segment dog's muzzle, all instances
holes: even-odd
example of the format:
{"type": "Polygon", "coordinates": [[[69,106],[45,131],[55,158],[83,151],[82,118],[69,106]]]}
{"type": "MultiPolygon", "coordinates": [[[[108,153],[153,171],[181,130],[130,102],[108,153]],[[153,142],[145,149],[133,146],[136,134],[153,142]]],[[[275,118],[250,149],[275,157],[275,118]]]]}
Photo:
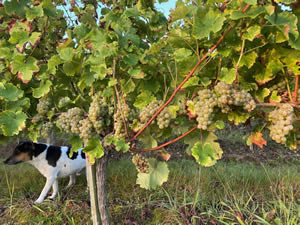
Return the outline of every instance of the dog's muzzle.
{"type": "Polygon", "coordinates": [[[5,164],[9,165],[13,165],[23,162],[21,161],[17,161],[13,159],[9,158],[5,160],[4,163],[5,164]]]}

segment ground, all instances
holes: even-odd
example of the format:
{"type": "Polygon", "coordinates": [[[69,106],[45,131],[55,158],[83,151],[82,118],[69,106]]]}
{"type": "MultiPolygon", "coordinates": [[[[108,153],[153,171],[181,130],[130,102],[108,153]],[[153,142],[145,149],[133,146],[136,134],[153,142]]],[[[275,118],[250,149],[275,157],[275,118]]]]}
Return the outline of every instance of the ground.
{"type": "MultiPolygon", "coordinates": [[[[109,209],[113,224],[213,224],[269,224],[300,225],[300,168],[299,151],[290,151],[268,140],[268,146],[261,149],[254,146],[252,150],[243,142],[243,130],[231,130],[230,135],[219,132],[220,143],[224,151],[224,159],[213,167],[207,168],[200,167],[191,157],[183,155],[184,145],[179,143],[168,148],[173,155],[169,164],[170,170],[169,180],[162,187],[152,191],[145,191],[135,184],[136,170],[126,155],[121,158],[116,154],[109,163],[108,178],[108,191],[109,209]]],[[[86,181],[84,174],[80,176],[76,185],[69,189],[65,189],[68,179],[60,179],[60,195],[53,201],[47,200],[37,206],[32,205],[33,201],[37,198],[44,185],[45,179],[34,168],[27,164],[21,164],[14,166],[6,166],[0,163],[0,194],[0,224],[91,224],[89,195],[86,191],[86,181]]],[[[7,155],[2,153],[2,158],[7,155]]],[[[15,147],[12,143],[10,148],[15,147]]]]}

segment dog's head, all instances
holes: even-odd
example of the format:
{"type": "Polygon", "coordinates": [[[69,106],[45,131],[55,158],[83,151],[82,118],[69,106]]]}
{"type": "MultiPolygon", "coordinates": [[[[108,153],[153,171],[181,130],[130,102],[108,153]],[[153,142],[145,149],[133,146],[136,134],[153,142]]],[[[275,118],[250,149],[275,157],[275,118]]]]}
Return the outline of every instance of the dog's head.
{"type": "Polygon", "coordinates": [[[8,159],[4,161],[4,163],[10,165],[14,165],[23,162],[32,160],[32,158],[34,150],[34,146],[33,142],[22,142],[15,148],[12,154],[8,159]]]}

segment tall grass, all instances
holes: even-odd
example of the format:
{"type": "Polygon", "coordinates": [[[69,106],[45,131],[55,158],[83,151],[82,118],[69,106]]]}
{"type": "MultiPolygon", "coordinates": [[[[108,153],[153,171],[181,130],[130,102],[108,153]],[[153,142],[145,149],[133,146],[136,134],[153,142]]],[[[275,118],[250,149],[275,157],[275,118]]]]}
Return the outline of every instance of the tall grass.
{"type": "MultiPolygon", "coordinates": [[[[296,225],[300,224],[300,185],[299,168],[295,165],[277,165],[276,167],[228,162],[220,162],[215,166],[208,168],[200,167],[192,160],[174,161],[169,163],[170,171],[169,180],[162,187],[155,190],[145,191],[135,184],[136,171],[130,160],[110,161],[108,172],[108,188],[109,208],[114,224],[257,224],[277,224],[296,225]]],[[[47,200],[39,206],[31,206],[32,201],[37,198],[43,186],[45,181],[39,173],[30,166],[22,165],[12,167],[0,166],[0,174],[6,171],[7,176],[0,177],[0,206],[7,208],[0,217],[0,224],[16,224],[90,224],[88,194],[85,187],[86,183],[84,176],[79,177],[79,182],[69,190],[62,188],[67,185],[67,180],[60,180],[60,197],[53,201],[47,200]]]]}

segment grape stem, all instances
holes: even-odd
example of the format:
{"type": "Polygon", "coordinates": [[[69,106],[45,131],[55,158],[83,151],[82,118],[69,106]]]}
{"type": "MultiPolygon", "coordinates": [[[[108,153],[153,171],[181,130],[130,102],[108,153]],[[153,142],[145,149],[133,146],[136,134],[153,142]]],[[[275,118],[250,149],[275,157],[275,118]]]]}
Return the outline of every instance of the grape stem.
{"type": "MultiPolygon", "coordinates": [[[[124,127],[125,131],[127,137],[129,138],[129,135],[126,122],[121,106],[121,103],[119,93],[116,85],[115,83],[114,87],[117,99],[118,107],[120,111],[122,120],[123,122],[124,127]]],[[[113,63],[113,78],[115,78],[115,71],[116,65],[116,61],[114,58],[113,63]]]]}
{"type": "Polygon", "coordinates": [[[131,148],[130,151],[135,152],[149,152],[158,150],[162,148],[179,140],[186,136],[195,130],[198,129],[196,125],[195,127],[194,127],[185,133],[178,137],[165,143],[154,148],[142,149],[131,148]]]}
{"type": "Polygon", "coordinates": [[[274,102],[272,103],[257,103],[256,106],[265,107],[274,107],[279,106],[283,104],[289,104],[294,107],[297,108],[299,108],[300,110],[300,105],[293,103],[295,102],[291,102],[279,103],[274,102]]]}
{"type": "Polygon", "coordinates": [[[294,99],[293,100],[295,104],[298,104],[297,100],[298,94],[298,85],[299,75],[296,75],[295,82],[294,95],[294,99]]]}

